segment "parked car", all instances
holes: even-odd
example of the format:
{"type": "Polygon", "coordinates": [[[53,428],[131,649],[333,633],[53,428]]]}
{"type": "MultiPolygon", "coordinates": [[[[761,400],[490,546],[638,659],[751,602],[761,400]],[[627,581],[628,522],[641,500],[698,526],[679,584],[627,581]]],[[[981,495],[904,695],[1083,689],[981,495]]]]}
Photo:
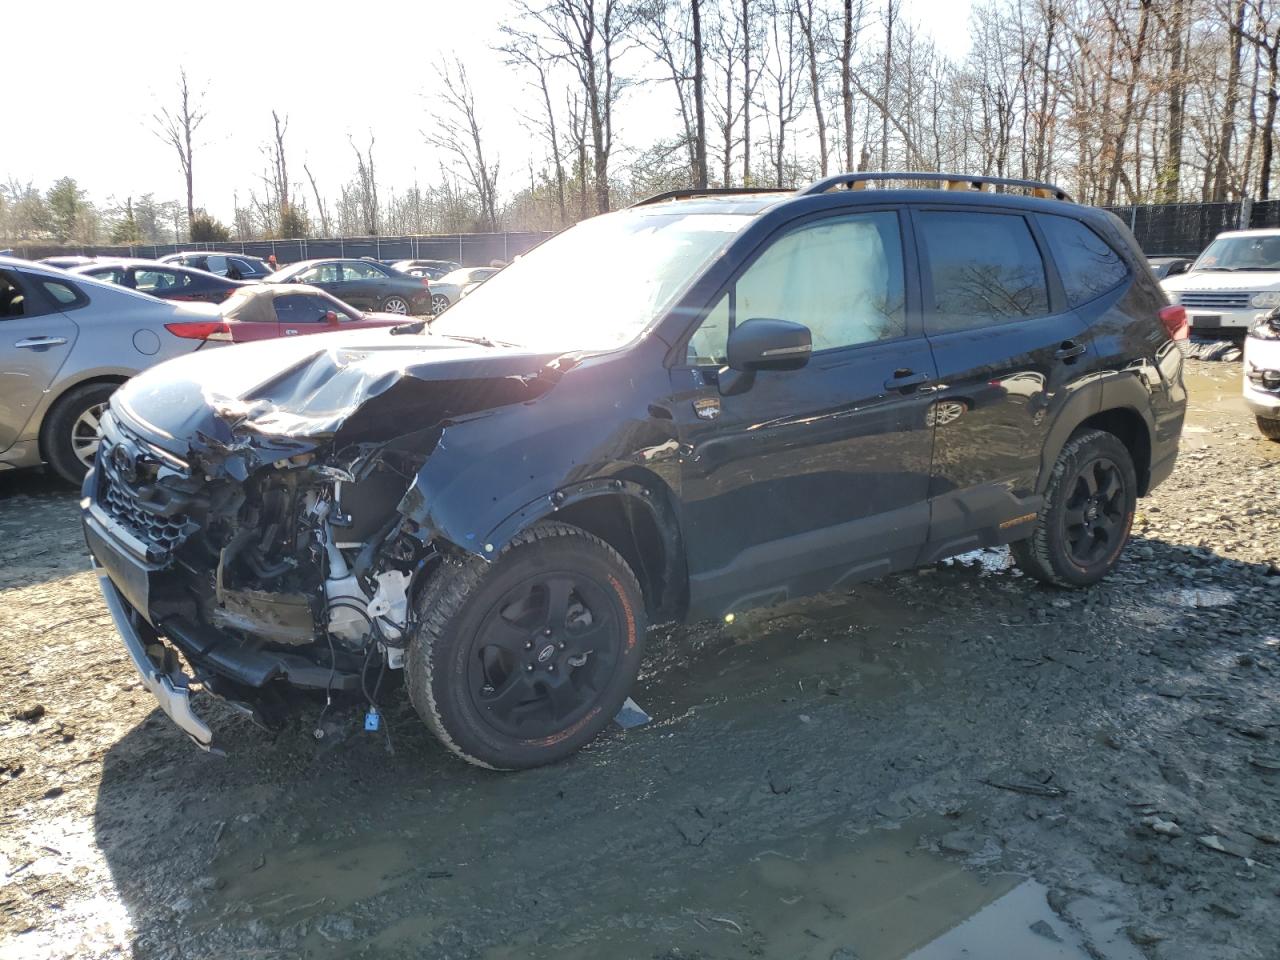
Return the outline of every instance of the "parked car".
{"type": "Polygon", "coordinates": [[[307,284],[326,291],[344,302],[356,307],[401,315],[430,313],[431,301],[427,279],[411,277],[373,260],[359,259],[326,259],[305,261],[286,266],[269,276],[264,282],[274,283],[307,284]]]}
{"type": "Polygon", "coordinates": [[[1155,277],[1161,280],[1187,272],[1196,258],[1192,256],[1159,256],[1147,258],[1155,277]]]}
{"type": "Polygon", "coordinates": [[[1164,279],[1161,283],[1173,301],[1186,307],[1192,330],[1213,332],[1230,331],[1242,333],[1280,304],[1280,229],[1224,232],[1218,235],[1185,273],[1164,279]]]}
{"type": "Polygon", "coordinates": [[[243,281],[232,280],[192,268],[146,260],[114,259],[102,259],[88,265],[74,268],[72,272],[146,293],[161,299],[196,302],[220,303],[243,285],[243,281]]]}
{"type": "Polygon", "coordinates": [[[35,262],[48,266],[56,267],[62,269],[72,269],[95,263],[99,258],[91,256],[77,255],[67,255],[63,256],[54,256],[41,259],[35,262]]]}
{"type": "Polygon", "coordinates": [[[433,315],[438,315],[455,303],[470,289],[495,275],[502,268],[492,267],[470,267],[456,270],[431,283],[431,311],[433,315]]]}
{"type": "MultiPolygon", "coordinates": [[[[1186,311],[1168,304],[1129,231],[1111,214],[1058,199],[979,191],[843,189],[892,174],[843,174],[796,192],[666,199],[585,221],[546,241],[436,319],[308,341],[274,341],[176,361],[134,379],[113,399],[96,468],[84,485],[84,525],[108,606],[146,685],[193,740],[208,748],[214,734],[191,707],[177,649],[206,690],[234,701],[265,725],[282,722],[283,705],[303,691],[365,695],[376,728],[384,677],[402,669],[412,704],[445,746],[468,761],[492,768],[525,768],[564,758],[600,732],[622,705],[639,669],[648,621],[730,618],[747,609],[1008,542],[1026,575],[1060,587],[1088,587],[1118,564],[1139,500],[1172,472],[1185,410],[1181,350],[1186,311]],[[164,527],[138,526],[133,504],[152,504],[164,527]]],[[[1059,196],[1049,184],[966,177],[1059,196]]]]}
{"type": "Polygon", "coordinates": [[[1244,342],[1243,365],[1243,392],[1246,405],[1255,416],[1258,429],[1263,436],[1271,440],[1280,441],[1280,307],[1270,311],[1250,328],[1244,342]]]}
{"type": "Polygon", "coordinates": [[[257,340],[335,332],[342,330],[396,326],[406,322],[402,315],[359,311],[320,289],[300,284],[272,284],[260,283],[241,287],[220,306],[216,314],[220,322],[217,332],[220,338],[239,343],[257,340]]]}
{"type": "Polygon", "coordinates": [[[242,254],[210,251],[185,251],[166,255],[159,258],[158,262],[175,264],[201,270],[234,280],[260,280],[275,271],[262,259],[242,254]]]}
{"type": "Polygon", "coordinates": [[[441,279],[448,273],[461,268],[460,264],[454,261],[421,259],[398,260],[391,264],[395,269],[412,276],[424,276],[433,281],[441,279]]]}
{"type": "Polygon", "coordinates": [[[199,350],[207,341],[195,335],[208,316],[197,306],[171,303],[84,276],[12,258],[0,258],[0,469],[37,466],[45,461],[63,478],[78,483],[90,465],[98,445],[98,420],[115,388],[134,374],[166,359],[199,350]]]}

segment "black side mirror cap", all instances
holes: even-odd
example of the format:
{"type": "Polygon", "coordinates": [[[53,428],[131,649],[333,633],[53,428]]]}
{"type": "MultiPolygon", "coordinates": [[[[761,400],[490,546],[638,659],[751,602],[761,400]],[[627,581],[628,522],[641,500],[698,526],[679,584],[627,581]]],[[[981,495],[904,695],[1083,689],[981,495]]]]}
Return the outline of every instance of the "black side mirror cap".
{"type": "Polygon", "coordinates": [[[763,370],[793,370],[805,367],[812,353],[811,331],[804,325],[786,320],[767,318],[752,318],[736,326],[729,335],[727,343],[727,364],[731,369],[743,372],[753,372],[763,370]]]}

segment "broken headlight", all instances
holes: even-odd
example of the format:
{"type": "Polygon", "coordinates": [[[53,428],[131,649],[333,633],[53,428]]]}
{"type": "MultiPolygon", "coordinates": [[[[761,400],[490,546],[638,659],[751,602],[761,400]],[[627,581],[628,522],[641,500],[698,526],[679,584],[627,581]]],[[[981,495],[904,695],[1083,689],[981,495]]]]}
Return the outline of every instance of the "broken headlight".
{"type": "Polygon", "coordinates": [[[1280,306],[1270,311],[1266,316],[1255,321],[1248,331],[1248,335],[1258,339],[1273,340],[1280,339],[1280,306]]]}

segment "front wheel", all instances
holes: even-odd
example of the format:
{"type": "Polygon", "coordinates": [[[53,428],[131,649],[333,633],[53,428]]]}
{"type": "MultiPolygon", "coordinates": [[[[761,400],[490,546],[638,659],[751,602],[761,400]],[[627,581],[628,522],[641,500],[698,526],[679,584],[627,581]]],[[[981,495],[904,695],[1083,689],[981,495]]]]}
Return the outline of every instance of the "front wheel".
{"type": "Polygon", "coordinates": [[[444,294],[436,294],[431,297],[431,310],[433,315],[438,315],[444,312],[450,305],[449,299],[444,294]]]}
{"type": "Polygon", "coordinates": [[[1262,436],[1270,440],[1276,441],[1280,441],[1280,419],[1265,418],[1257,415],[1256,420],[1257,427],[1262,436]]]}
{"type": "Polygon", "coordinates": [[[431,578],[416,604],[419,619],[407,650],[406,679],[413,706],[444,746],[470,763],[494,769],[524,769],[563,760],[597,735],[619,711],[639,670],[645,630],[643,598],[634,573],[618,553],[604,541],[574,526],[544,522],[519,535],[492,564],[475,557],[446,562],[431,578]]]}
{"type": "Polygon", "coordinates": [[[1042,507],[1030,538],[1009,545],[1014,558],[1022,572],[1046,584],[1076,588],[1089,586],[1105,577],[1117,564],[1130,533],[1137,502],[1137,476],[1129,451],[1113,434],[1092,430],[1071,437],[1056,460],[1042,507]]]}

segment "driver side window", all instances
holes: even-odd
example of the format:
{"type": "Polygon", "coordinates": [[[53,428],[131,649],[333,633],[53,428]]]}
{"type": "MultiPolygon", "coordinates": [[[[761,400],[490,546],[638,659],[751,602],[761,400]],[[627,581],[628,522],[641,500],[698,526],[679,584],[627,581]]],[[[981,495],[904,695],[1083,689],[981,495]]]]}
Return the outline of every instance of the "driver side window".
{"type": "Polygon", "coordinates": [[[778,238],[742,273],[706,316],[689,342],[688,361],[695,365],[722,365],[726,359],[728,335],[737,324],[756,318],[782,319],[800,323],[810,328],[814,353],[906,336],[905,293],[901,240],[897,215],[892,212],[875,212],[828,219],[802,226],[778,238]]]}

